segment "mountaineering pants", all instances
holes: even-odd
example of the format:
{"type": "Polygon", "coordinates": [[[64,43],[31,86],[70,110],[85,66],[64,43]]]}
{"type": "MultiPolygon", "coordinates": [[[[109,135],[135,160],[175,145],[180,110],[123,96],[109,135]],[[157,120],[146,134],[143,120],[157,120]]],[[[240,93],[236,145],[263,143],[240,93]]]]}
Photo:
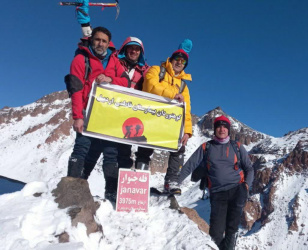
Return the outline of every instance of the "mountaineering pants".
{"type": "Polygon", "coordinates": [[[209,233],[215,243],[219,246],[223,240],[223,234],[230,235],[235,234],[238,230],[239,225],[242,212],[248,197],[248,191],[244,182],[237,186],[226,191],[211,193],[210,198],[211,207],[210,220],[210,228],[209,233]]]}
{"type": "Polygon", "coordinates": [[[78,132],[75,140],[75,144],[71,156],[72,157],[82,160],[85,160],[91,162],[96,162],[99,157],[101,152],[103,152],[104,156],[104,163],[117,163],[117,144],[116,142],[108,141],[91,137],[85,136],[79,133],[78,132]]]}
{"type": "Polygon", "coordinates": [[[97,140],[92,140],[92,142],[88,152],[87,153],[86,158],[86,162],[89,162],[94,164],[95,165],[101,154],[102,152],[103,154],[103,165],[111,163],[117,163],[118,150],[117,149],[118,143],[101,139],[95,139],[97,140]]]}
{"type": "Polygon", "coordinates": [[[77,133],[73,150],[69,161],[68,172],[68,176],[76,177],[85,179],[89,179],[88,178],[96,163],[101,153],[105,154],[104,155],[103,163],[103,167],[113,165],[111,166],[116,166],[116,171],[112,171],[114,172],[117,178],[117,155],[118,157],[117,143],[115,142],[85,136],[79,133],[77,133]]]}
{"type": "MultiPolygon", "coordinates": [[[[89,166],[93,166],[90,172],[91,172],[100,156],[102,152],[104,155],[103,161],[103,165],[116,162],[118,163],[119,168],[131,168],[133,164],[133,160],[131,158],[131,145],[124,144],[102,140],[94,140],[91,144],[90,148],[87,155],[85,159],[85,169],[89,166]],[[117,161],[114,160],[117,159],[117,161]]],[[[138,151],[136,153],[136,162],[141,162],[149,165],[151,155],[152,155],[154,150],[149,148],[138,147],[138,151]]]]}
{"type": "Polygon", "coordinates": [[[118,143],[118,155],[117,157],[119,168],[131,168],[133,164],[133,160],[131,158],[131,148],[132,146],[130,145],[118,143]]]}
{"type": "Polygon", "coordinates": [[[92,141],[94,142],[94,141],[98,140],[98,139],[85,136],[80,133],[76,133],[76,137],[74,146],[73,151],[71,155],[71,158],[77,158],[78,160],[82,160],[84,161],[91,145],[92,141]]]}
{"type": "MultiPolygon", "coordinates": [[[[133,164],[133,160],[131,158],[131,145],[121,144],[119,142],[118,147],[118,160],[119,168],[131,168],[133,164]]],[[[135,152],[136,157],[136,161],[135,166],[136,166],[138,162],[145,163],[143,164],[149,165],[151,159],[150,158],[153,153],[154,150],[150,148],[138,147],[136,154],[135,152]]]]}
{"type": "Polygon", "coordinates": [[[169,183],[174,182],[179,183],[179,180],[180,172],[184,162],[184,158],[185,146],[183,146],[176,152],[170,152],[167,171],[165,178],[165,183],[169,183]]]}
{"type": "Polygon", "coordinates": [[[154,151],[154,149],[141,147],[138,147],[138,149],[136,153],[135,152],[136,157],[136,161],[135,165],[136,167],[138,163],[142,163],[149,166],[151,159],[152,158],[150,158],[154,151]]]}
{"type": "Polygon", "coordinates": [[[76,137],[74,146],[73,151],[69,159],[68,164],[68,171],[67,176],[71,177],[88,179],[86,178],[88,177],[84,177],[84,165],[86,156],[91,145],[93,143],[98,139],[93,138],[85,136],[80,133],[76,133],[76,137]]]}

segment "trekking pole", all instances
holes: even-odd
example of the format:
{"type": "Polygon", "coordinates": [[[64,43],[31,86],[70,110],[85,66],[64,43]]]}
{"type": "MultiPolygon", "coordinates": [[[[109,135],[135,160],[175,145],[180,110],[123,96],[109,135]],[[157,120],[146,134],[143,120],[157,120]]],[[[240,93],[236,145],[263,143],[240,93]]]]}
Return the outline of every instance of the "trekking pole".
{"type": "MultiPolygon", "coordinates": [[[[118,18],[120,10],[120,8],[118,0],[114,0],[117,2],[115,3],[89,3],[89,6],[98,6],[102,7],[102,9],[103,11],[105,7],[116,7],[117,10],[116,19],[118,18]]],[[[62,6],[76,6],[77,8],[83,5],[81,3],[73,2],[60,2],[59,4],[62,6]]]]}

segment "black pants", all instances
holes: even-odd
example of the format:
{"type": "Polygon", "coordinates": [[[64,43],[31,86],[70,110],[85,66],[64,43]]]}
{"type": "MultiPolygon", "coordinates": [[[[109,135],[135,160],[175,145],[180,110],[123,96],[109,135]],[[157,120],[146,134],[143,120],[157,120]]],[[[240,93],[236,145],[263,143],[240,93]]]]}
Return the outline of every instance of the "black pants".
{"type": "MultiPolygon", "coordinates": [[[[85,144],[82,144],[84,148],[88,149],[85,159],[84,171],[88,177],[94,168],[102,152],[104,156],[103,161],[103,167],[114,163],[114,164],[118,163],[118,168],[131,168],[133,164],[133,160],[131,158],[131,145],[130,145],[109,141],[92,138],[92,143],[86,147],[85,148],[85,144]]],[[[150,157],[153,153],[154,149],[138,147],[138,151],[136,153],[136,162],[141,162],[149,165],[150,157]]]]}
{"type": "Polygon", "coordinates": [[[244,183],[243,183],[229,190],[215,193],[211,193],[210,198],[211,207],[210,222],[210,229],[209,233],[212,238],[218,247],[220,245],[223,239],[223,233],[230,235],[235,234],[238,230],[239,225],[242,212],[246,202],[248,195],[248,191],[244,183]]]}
{"type": "Polygon", "coordinates": [[[179,183],[179,178],[181,169],[183,165],[184,161],[185,146],[183,146],[176,152],[170,152],[170,156],[169,156],[167,172],[165,178],[165,182],[168,183],[174,182],[179,183]]]}
{"type": "MultiPolygon", "coordinates": [[[[104,172],[106,167],[114,166],[118,164],[120,168],[130,168],[132,165],[132,161],[129,154],[128,160],[122,162],[119,158],[119,152],[120,150],[124,151],[131,152],[131,145],[121,144],[116,142],[96,139],[92,141],[86,156],[85,159],[84,169],[84,173],[87,179],[96,165],[97,161],[103,152],[103,165],[102,165],[104,172]]],[[[115,179],[118,176],[115,171],[113,171],[115,179]]]]}
{"type": "Polygon", "coordinates": [[[136,158],[136,166],[138,162],[143,163],[147,165],[149,165],[151,160],[151,158],[150,158],[154,151],[153,149],[149,148],[138,147],[138,149],[136,153],[135,152],[136,158]]]}
{"type": "Polygon", "coordinates": [[[96,139],[94,138],[88,150],[87,154],[85,158],[86,162],[89,162],[94,164],[95,167],[97,161],[100,156],[102,152],[104,156],[103,160],[103,164],[116,163],[117,163],[118,149],[117,151],[118,143],[110,141],[100,139],[96,139]]]}

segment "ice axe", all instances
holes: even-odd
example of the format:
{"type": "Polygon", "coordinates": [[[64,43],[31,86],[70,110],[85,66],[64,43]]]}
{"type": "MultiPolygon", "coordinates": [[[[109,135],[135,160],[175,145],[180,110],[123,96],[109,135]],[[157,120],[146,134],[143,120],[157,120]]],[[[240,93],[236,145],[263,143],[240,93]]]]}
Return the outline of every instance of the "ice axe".
{"type": "MultiPolygon", "coordinates": [[[[116,19],[118,18],[120,10],[120,8],[118,0],[114,0],[117,2],[115,3],[89,3],[89,6],[98,6],[102,7],[102,9],[103,11],[105,7],[116,7],[117,10],[116,19]]],[[[73,2],[60,2],[60,5],[63,6],[76,6],[77,8],[83,5],[81,3],[73,2]]],[[[85,13],[82,12],[84,11],[80,10],[83,14],[88,15],[85,13]]]]}

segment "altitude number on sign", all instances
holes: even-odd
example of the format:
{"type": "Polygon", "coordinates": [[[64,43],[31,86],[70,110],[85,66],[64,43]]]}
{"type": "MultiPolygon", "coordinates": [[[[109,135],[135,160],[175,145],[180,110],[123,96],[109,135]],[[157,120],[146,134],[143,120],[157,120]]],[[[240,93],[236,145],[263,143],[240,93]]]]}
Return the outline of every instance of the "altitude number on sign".
{"type": "Polygon", "coordinates": [[[134,200],[130,198],[120,198],[119,200],[119,204],[136,204],[136,200],[134,200]]]}

